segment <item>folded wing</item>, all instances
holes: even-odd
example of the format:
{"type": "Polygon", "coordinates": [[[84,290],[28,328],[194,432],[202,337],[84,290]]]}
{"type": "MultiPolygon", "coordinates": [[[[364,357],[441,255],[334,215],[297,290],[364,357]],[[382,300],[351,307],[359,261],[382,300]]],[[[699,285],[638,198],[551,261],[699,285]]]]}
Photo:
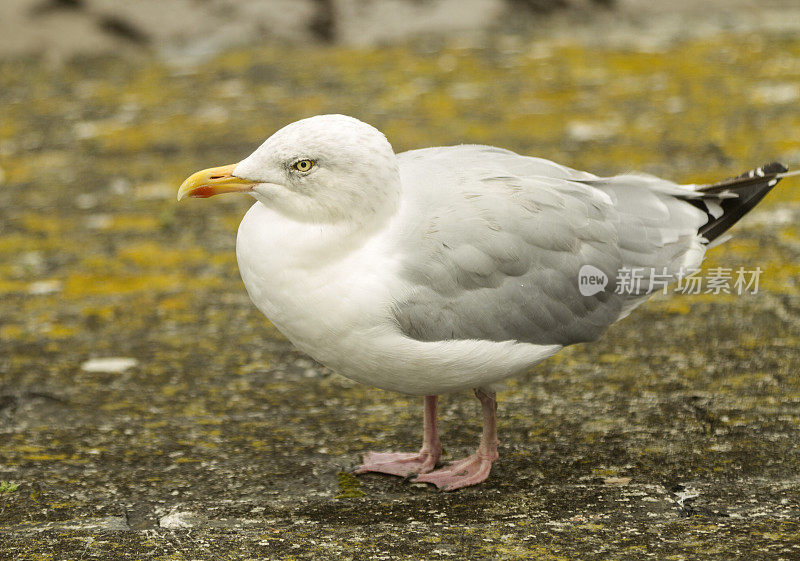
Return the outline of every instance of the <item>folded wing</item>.
{"type": "Polygon", "coordinates": [[[697,230],[708,220],[707,212],[684,199],[695,197],[692,189],[642,174],[600,178],[539,159],[523,157],[510,152],[478,146],[467,146],[416,151],[399,155],[405,184],[415,184],[415,213],[433,208],[411,230],[404,232],[405,247],[401,270],[408,290],[394,304],[394,315],[401,330],[408,336],[423,341],[474,339],[563,345],[596,339],[612,324],[664,284],[650,282],[651,271],[674,279],[688,268],[699,266],[705,247],[697,230]],[[581,291],[579,273],[587,265],[608,279],[605,288],[588,295],[581,291]],[[621,292],[617,290],[621,274],[636,269],[647,271],[648,279],[621,292]]]}

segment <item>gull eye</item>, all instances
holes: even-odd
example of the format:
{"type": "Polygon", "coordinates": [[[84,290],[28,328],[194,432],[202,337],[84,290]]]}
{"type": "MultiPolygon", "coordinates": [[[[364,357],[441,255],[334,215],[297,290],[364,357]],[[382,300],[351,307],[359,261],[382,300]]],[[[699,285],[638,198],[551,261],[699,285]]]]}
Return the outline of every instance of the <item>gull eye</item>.
{"type": "Polygon", "coordinates": [[[291,167],[295,170],[304,173],[309,172],[313,167],[315,163],[311,160],[307,159],[303,159],[294,163],[291,167]]]}

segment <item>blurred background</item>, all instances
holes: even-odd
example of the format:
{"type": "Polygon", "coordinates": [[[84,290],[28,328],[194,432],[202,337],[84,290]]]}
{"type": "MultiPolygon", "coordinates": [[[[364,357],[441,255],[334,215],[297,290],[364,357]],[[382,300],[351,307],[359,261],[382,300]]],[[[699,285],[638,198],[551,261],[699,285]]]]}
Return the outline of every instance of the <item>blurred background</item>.
{"type": "MultiPolygon", "coordinates": [[[[348,537],[378,519],[388,523],[368,535],[375,556],[398,542],[422,556],[426,543],[391,526],[426,508],[441,513],[439,548],[458,556],[485,547],[488,558],[501,558],[489,545],[502,526],[508,548],[540,543],[543,552],[585,558],[598,541],[614,549],[624,533],[657,524],[660,532],[631,544],[662,555],[682,552],[672,535],[693,536],[698,556],[711,539],[722,549],[797,543],[788,521],[797,521],[800,407],[799,184],[787,179],[734,231],[735,239],[710,253],[706,266],[762,268],[758,295],[660,295],[594,345],[574,347],[545,363],[501,393],[501,459],[485,487],[445,496],[375,475],[352,481],[341,475],[364,448],[403,449],[418,446],[418,400],[365,388],[334,375],[296,351],[250,304],[237,272],[234,251],[236,228],[251,199],[239,196],[175,203],[176,188],[194,170],[239,161],[282,125],[317,113],[348,113],[383,130],[397,151],[442,144],[486,143],[605,175],[640,170],[682,182],[716,181],[773,160],[800,167],[800,4],[796,0],[652,1],[644,0],[227,0],[4,0],[0,9],[0,480],[19,485],[14,492],[0,492],[0,531],[19,560],[64,550],[121,559],[143,552],[201,556],[245,543],[247,551],[272,556],[302,542],[301,557],[357,550],[348,537]],[[184,511],[189,525],[217,534],[213,545],[134,533],[89,543],[104,531],[166,529],[184,511]],[[763,527],[718,524],[722,517],[753,514],[740,491],[760,492],[763,527]],[[616,508],[629,482],[638,488],[637,511],[616,508]],[[569,485],[595,486],[612,499],[604,502],[569,485]],[[706,516],[706,530],[682,524],[683,515],[706,516]],[[295,520],[314,520],[318,529],[300,535],[295,520]],[[388,496],[397,502],[396,518],[378,501],[388,496]],[[474,508],[458,510],[458,497],[472,496],[474,508]],[[537,527],[523,527],[502,517],[511,513],[537,527]],[[701,499],[678,499],[689,484],[701,499]],[[277,527],[288,542],[260,535],[277,527]],[[256,518],[252,531],[240,531],[245,517],[256,518]],[[563,520],[560,531],[545,522],[563,520]]],[[[475,404],[465,395],[445,399],[442,406],[444,438],[454,458],[471,449],[478,430],[475,404]]]]}

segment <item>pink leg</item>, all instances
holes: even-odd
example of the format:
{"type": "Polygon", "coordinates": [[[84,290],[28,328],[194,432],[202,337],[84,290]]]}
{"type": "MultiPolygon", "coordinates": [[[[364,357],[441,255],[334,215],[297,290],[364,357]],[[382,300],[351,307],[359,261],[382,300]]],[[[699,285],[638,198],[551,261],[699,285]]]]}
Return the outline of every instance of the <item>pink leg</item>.
{"type": "Polygon", "coordinates": [[[427,473],[433,469],[441,456],[441,447],[438,434],[437,413],[438,396],[424,396],[424,420],[423,443],[421,450],[417,453],[369,452],[364,455],[362,465],[357,468],[355,473],[378,472],[404,477],[415,474],[427,473]]]}
{"type": "Polygon", "coordinates": [[[492,464],[498,457],[497,421],[496,416],[496,393],[477,388],[474,395],[481,401],[483,417],[483,428],[479,447],[473,455],[459,461],[453,462],[438,470],[420,475],[414,479],[418,482],[431,483],[444,490],[452,490],[480,483],[488,477],[492,464]]]}

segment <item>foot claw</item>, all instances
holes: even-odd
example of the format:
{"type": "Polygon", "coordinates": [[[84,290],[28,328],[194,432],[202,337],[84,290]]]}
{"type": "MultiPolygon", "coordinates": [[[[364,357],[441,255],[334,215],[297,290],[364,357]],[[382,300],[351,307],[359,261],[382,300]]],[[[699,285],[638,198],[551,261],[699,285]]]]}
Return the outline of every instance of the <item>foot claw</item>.
{"type": "Polygon", "coordinates": [[[487,458],[475,454],[462,460],[450,464],[438,470],[415,477],[414,482],[430,483],[436,485],[441,491],[449,491],[483,482],[488,477],[493,461],[487,458]]]}
{"type": "Polygon", "coordinates": [[[435,467],[438,458],[428,452],[411,453],[377,452],[369,452],[363,456],[363,463],[354,471],[355,475],[370,472],[383,473],[408,478],[429,472],[435,467]]]}

